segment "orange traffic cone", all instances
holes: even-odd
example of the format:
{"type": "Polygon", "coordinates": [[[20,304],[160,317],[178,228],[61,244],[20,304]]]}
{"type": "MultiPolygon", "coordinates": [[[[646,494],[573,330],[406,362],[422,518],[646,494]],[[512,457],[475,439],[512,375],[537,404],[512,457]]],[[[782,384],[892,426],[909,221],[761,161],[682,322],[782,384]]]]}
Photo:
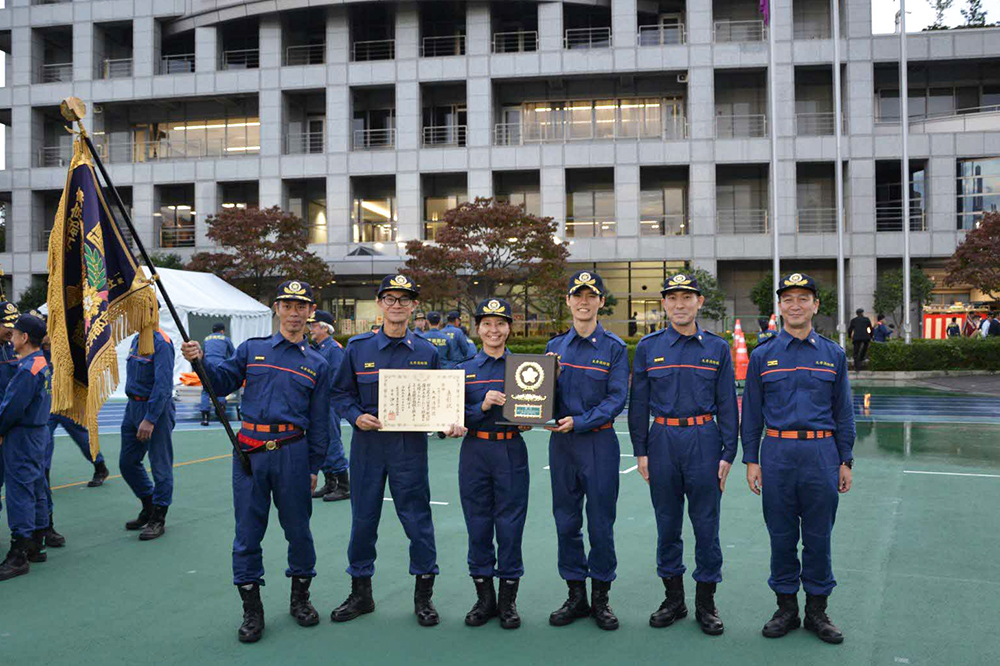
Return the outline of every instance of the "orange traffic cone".
{"type": "Polygon", "coordinates": [[[768,331],[773,331],[777,332],[776,315],[772,312],[768,325],[768,331]]]}
{"type": "Polygon", "coordinates": [[[736,381],[745,381],[749,362],[745,340],[740,321],[737,319],[734,329],[734,340],[733,345],[735,377],[736,381]]]}

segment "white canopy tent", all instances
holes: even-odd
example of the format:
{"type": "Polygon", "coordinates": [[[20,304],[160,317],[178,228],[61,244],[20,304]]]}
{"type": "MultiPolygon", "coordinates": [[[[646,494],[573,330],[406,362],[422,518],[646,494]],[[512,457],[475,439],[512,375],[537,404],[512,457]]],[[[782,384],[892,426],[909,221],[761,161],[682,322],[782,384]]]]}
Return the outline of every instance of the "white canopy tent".
{"type": "MultiPolygon", "coordinates": [[[[162,268],[157,268],[160,279],[170,296],[183,325],[190,333],[191,329],[189,318],[193,314],[208,317],[227,318],[229,322],[227,332],[236,346],[251,337],[269,336],[272,332],[272,310],[213,274],[162,268]]],[[[160,310],[160,326],[173,343],[175,351],[174,384],[179,383],[180,373],[192,371],[190,364],[183,359],[180,349],[182,340],[176,325],[158,290],[157,294],[160,310]]],[[[124,390],[127,359],[134,335],[118,344],[117,351],[120,381],[112,397],[125,397],[124,390]]],[[[142,267],[148,277],[150,270],[142,267]]]]}

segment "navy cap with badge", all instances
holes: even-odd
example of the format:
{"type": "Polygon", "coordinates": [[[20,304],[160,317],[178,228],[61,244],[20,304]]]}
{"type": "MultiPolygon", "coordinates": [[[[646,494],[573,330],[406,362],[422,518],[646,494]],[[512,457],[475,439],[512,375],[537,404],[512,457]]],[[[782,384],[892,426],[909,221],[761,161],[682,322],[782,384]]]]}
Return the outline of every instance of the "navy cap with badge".
{"type": "Polygon", "coordinates": [[[782,277],[777,288],[775,293],[780,296],[784,291],[795,288],[805,289],[811,291],[815,296],[817,293],[817,286],[815,281],[809,275],[802,273],[795,273],[782,277]]]}
{"type": "Polygon", "coordinates": [[[602,278],[595,272],[585,270],[574,273],[571,277],[569,283],[568,294],[571,295],[584,288],[588,288],[595,292],[598,296],[605,296],[605,291],[602,278]]]}
{"type": "Polygon", "coordinates": [[[426,319],[430,325],[435,325],[439,324],[441,320],[441,316],[439,312],[435,311],[432,311],[426,314],[426,319]]]}
{"type": "Polygon", "coordinates": [[[391,276],[385,276],[381,282],[377,295],[380,299],[385,292],[396,290],[410,293],[415,300],[419,295],[419,286],[405,275],[398,274],[391,276]]]}
{"type": "Polygon", "coordinates": [[[477,327],[483,318],[489,316],[496,316],[504,318],[510,323],[513,323],[512,309],[510,303],[504,299],[496,298],[490,298],[484,300],[479,303],[475,311],[475,322],[477,327]]]}
{"type": "Polygon", "coordinates": [[[306,282],[295,280],[290,280],[282,283],[278,286],[275,301],[288,300],[306,302],[304,303],[314,304],[313,293],[312,287],[306,282]]]}
{"type": "Polygon", "coordinates": [[[334,325],[334,319],[332,314],[327,311],[317,309],[311,317],[307,321],[307,323],[323,323],[332,326],[334,325]]]}
{"type": "Polygon", "coordinates": [[[422,319],[426,319],[426,314],[422,311],[416,311],[414,314],[414,321],[418,321],[422,319]]]}
{"type": "Polygon", "coordinates": [[[673,276],[666,280],[660,293],[662,297],[668,293],[674,291],[691,291],[701,295],[700,288],[696,278],[693,276],[681,273],[673,276]]]}
{"type": "Polygon", "coordinates": [[[19,313],[15,305],[7,301],[0,301],[0,324],[6,328],[13,328],[15,322],[19,315],[19,313]]]}
{"type": "Polygon", "coordinates": [[[213,333],[217,333],[225,331],[225,324],[220,322],[218,322],[213,325],[212,330],[213,333]]]}
{"type": "Polygon", "coordinates": [[[26,334],[32,339],[42,339],[46,334],[46,323],[39,317],[29,314],[22,314],[17,318],[12,327],[16,330],[26,334]]]}

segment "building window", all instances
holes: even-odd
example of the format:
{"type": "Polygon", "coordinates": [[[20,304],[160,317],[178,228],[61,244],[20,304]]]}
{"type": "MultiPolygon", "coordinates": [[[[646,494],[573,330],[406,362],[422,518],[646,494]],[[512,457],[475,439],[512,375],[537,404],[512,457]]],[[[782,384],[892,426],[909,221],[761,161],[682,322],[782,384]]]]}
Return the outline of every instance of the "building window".
{"type": "Polygon", "coordinates": [[[195,246],[195,228],[194,187],[191,183],[184,185],[159,186],[159,195],[160,205],[158,211],[155,215],[159,222],[160,248],[182,248],[195,246]]]}
{"type": "Polygon", "coordinates": [[[984,212],[996,212],[1000,206],[1000,157],[957,160],[957,229],[968,230],[979,228],[984,212]]]}
{"type": "Polygon", "coordinates": [[[438,231],[445,226],[444,216],[446,212],[459,206],[467,200],[466,195],[452,195],[448,196],[428,196],[424,198],[424,240],[435,241],[438,231]]]}
{"type": "Polygon", "coordinates": [[[397,234],[397,214],[395,197],[379,198],[357,198],[353,199],[352,212],[353,243],[376,243],[395,242],[397,234]]]}
{"type": "Polygon", "coordinates": [[[613,189],[576,192],[568,193],[567,202],[566,235],[569,238],[608,237],[616,235],[615,193],[613,189]]]}

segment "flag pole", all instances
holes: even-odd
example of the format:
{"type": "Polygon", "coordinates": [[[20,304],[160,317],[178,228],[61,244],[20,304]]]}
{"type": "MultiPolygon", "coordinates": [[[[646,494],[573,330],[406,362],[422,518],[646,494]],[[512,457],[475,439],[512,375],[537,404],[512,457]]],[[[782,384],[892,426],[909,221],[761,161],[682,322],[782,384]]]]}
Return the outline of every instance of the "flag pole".
{"type": "MultiPolygon", "coordinates": [[[[78,124],[80,136],[84,141],[107,186],[105,191],[110,193],[151,275],[152,280],[158,289],[184,342],[189,342],[190,338],[156,270],[136,230],[129,214],[82,123],[82,119],[85,113],[85,106],[79,98],[70,97],[63,101],[61,108],[63,116],[67,119],[78,124]]],[[[223,425],[234,449],[234,453],[248,475],[252,475],[252,470],[247,453],[240,448],[235,434],[229,422],[224,408],[218,398],[207,376],[201,359],[195,359],[191,364],[210,400],[220,421],[223,425]]]]}
{"type": "Polygon", "coordinates": [[[909,133],[908,122],[908,71],[906,33],[906,0],[900,0],[900,63],[899,68],[900,90],[901,160],[902,196],[903,222],[902,226],[903,236],[903,275],[904,329],[905,342],[909,344],[912,340],[911,300],[910,211],[910,174],[908,140],[909,133]]]}
{"type": "Polygon", "coordinates": [[[771,216],[773,289],[772,290],[773,312],[777,318],[781,316],[776,291],[779,285],[780,277],[780,241],[778,221],[779,198],[778,179],[778,157],[776,83],[775,61],[776,39],[774,28],[770,23],[770,13],[769,0],[762,0],[761,7],[768,8],[763,18],[768,41],[768,114],[770,122],[769,129],[771,149],[771,157],[769,167],[769,179],[771,198],[771,216]]]}
{"type": "Polygon", "coordinates": [[[846,348],[846,287],[845,264],[845,215],[843,198],[844,193],[842,153],[842,138],[843,124],[840,43],[840,23],[839,0],[831,0],[834,63],[833,68],[834,96],[834,120],[836,160],[835,165],[835,183],[837,239],[838,252],[837,257],[837,321],[838,339],[840,346],[846,348]]]}

